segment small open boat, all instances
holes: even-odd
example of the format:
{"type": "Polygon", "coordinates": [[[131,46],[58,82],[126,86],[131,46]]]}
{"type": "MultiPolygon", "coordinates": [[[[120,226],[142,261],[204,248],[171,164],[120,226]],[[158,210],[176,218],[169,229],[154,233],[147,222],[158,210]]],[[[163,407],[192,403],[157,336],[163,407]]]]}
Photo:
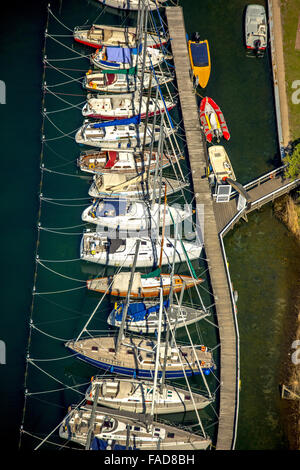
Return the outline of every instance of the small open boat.
{"type": "MultiPolygon", "coordinates": [[[[119,71],[117,70],[126,70],[143,65],[143,58],[142,47],[138,48],[110,47],[104,47],[101,49],[97,49],[95,53],[91,57],[91,63],[97,68],[119,71]]],[[[160,65],[166,57],[160,49],[155,49],[151,47],[147,47],[147,52],[145,60],[145,69],[148,69],[160,65]]]]}
{"type": "Polygon", "coordinates": [[[108,120],[130,118],[139,114],[140,111],[141,119],[142,119],[163,113],[166,108],[169,112],[175,105],[175,102],[168,100],[155,99],[151,98],[149,99],[145,96],[140,97],[139,92],[114,95],[103,95],[87,94],[87,100],[82,109],[82,113],[84,117],[108,120]]]}
{"type": "Polygon", "coordinates": [[[224,147],[219,145],[217,146],[210,146],[208,149],[209,158],[209,162],[211,166],[212,171],[215,177],[216,183],[220,184],[221,182],[226,180],[226,177],[236,181],[236,178],[230,161],[227,153],[224,147]]]}
{"type": "MultiPolygon", "coordinates": [[[[104,151],[88,150],[82,152],[77,162],[79,168],[83,171],[94,174],[119,173],[130,176],[134,176],[145,171],[153,172],[155,169],[158,156],[156,152],[152,152],[151,159],[149,150],[144,152],[144,158],[140,153],[110,151],[104,151]]],[[[176,163],[176,157],[174,156],[162,154],[160,162],[160,168],[165,168],[171,165],[171,162],[176,163]]]]}
{"type": "Polygon", "coordinates": [[[198,33],[195,33],[195,41],[188,41],[188,45],[189,55],[194,77],[195,77],[195,83],[200,85],[203,88],[205,88],[208,82],[210,76],[211,68],[211,64],[209,46],[207,40],[200,41],[198,33]]]}
{"type": "Polygon", "coordinates": [[[161,228],[164,222],[166,226],[176,223],[180,223],[190,215],[190,212],[166,205],[165,210],[162,205],[154,203],[153,206],[141,201],[129,201],[125,199],[96,199],[93,204],[85,209],[82,214],[82,220],[88,223],[92,223],[100,226],[123,231],[137,231],[151,229],[155,229],[158,223],[161,228]]]}
{"type": "MultiPolygon", "coordinates": [[[[135,272],[130,297],[135,299],[150,298],[159,296],[161,285],[163,289],[163,295],[167,295],[170,293],[171,283],[171,278],[170,274],[160,274],[160,270],[147,274],[142,274],[139,272],[135,272]]],[[[113,276],[87,280],[87,288],[96,292],[105,293],[119,297],[126,297],[131,273],[129,272],[121,272],[113,276]]],[[[187,289],[191,288],[203,282],[201,278],[196,279],[190,276],[175,274],[173,277],[173,292],[180,292],[183,286],[187,289]]]]}
{"type": "MultiPolygon", "coordinates": [[[[118,349],[116,349],[116,338],[113,336],[96,336],[94,337],[81,338],[77,341],[69,341],[64,345],[70,350],[80,359],[102,369],[118,374],[127,375],[136,378],[153,378],[155,369],[155,361],[157,341],[153,339],[149,339],[139,336],[124,337],[118,349]]],[[[161,377],[164,365],[164,357],[166,352],[167,362],[165,369],[165,375],[166,379],[182,378],[203,373],[207,375],[216,368],[212,353],[205,345],[177,345],[177,347],[171,347],[169,343],[166,349],[166,343],[161,342],[159,352],[160,358],[158,368],[158,377],[161,377]]]]}
{"type": "MultiPolygon", "coordinates": [[[[82,84],[84,88],[90,91],[113,93],[127,93],[136,91],[141,89],[141,80],[139,75],[129,74],[122,74],[111,71],[111,73],[104,73],[104,71],[96,70],[95,71],[89,70],[86,74],[82,84]]],[[[159,72],[156,72],[156,77],[160,86],[172,81],[174,77],[171,75],[163,75],[159,72]]],[[[145,70],[143,83],[143,87],[146,91],[150,85],[150,73],[145,70]]],[[[151,80],[151,87],[155,87],[157,83],[156,80],[151,80]]]]}
{"type": "MultiPolygon", "coordinates": [[[[87,403],[94,402],[97,387],[99,387],[98,405],[120,410],[146,414],[150,413],[153,397],[153,382],[148,381],[114,377],[106,378],[102,376],[95,376],[91,378],[91,383],[86,392],[86,397],[87,403]]],[[[184,388],[176,387],[169,383],[164,385],[163,390],[158,387],[155,394],[154,407],[154,414],[164,414],[185,412],[194,410],[194,402],[197,409],[202,409],[213,401],[212,400],[198,393],[192,392],[193,400],[190,393],[184,388]]]]}
{"type": "MultiPolygon", "coordinates": [[[[100,48],[104,46],[132,47],[136,47],[137,41],[136,27],[124,27],[101,25],[94,24],[91,26],[83,26],[74,28],[73,36],[75,41],[96,48],[100,48]]],[[[147,46],[150,47],[156,48],[166,44],[168,39],[160,35],[160,38],[157,34],[147,31],[147,46]]]]}
{"type": "MultiPolygon", "coordinates": [[[[103,175],[94,175],[93,182],[89,189],[88,194],[94,198],[123,198],[125,197],[132,200],[144,200],[145,196],[154,197],[154,177],[152,174],[146,182],[146,175],[144,174],[138,175],[132,178],[128,178],[126,175],[113,173],[107,173],[103,175]]],[[[162,177],[162,185],[165,185],[166,194],[170,195],[188,186],[188,183],[177,180],[172,178],[162,177]]],[[[156,197],[158,196],[159,190],[156,185],[156,197]]]]}
{"type": "Polygon", "coordinates": [[[247,49],[259,51],[264,51],[267,46],[267,25],[265,9],[262,5],[252,4],[247,6],[246,10],[245,19],[245,40],[247,49]]]}
{"type": "MultiPolygon", "coordinates": [[[[86,261],[103,265],[118,267],[132,267],[135,255],[135,247],[138,239],[137,237],[119,238],[110,238],[104,233],[86,231],[82,237],[80,247],[80,258],[86,261]]],[[[156,267],[161,253],[161,264],[166,265],[171,264],[175,257],[175,263],[180,263],[185,261],[185,253],[188,253],[189,260],[197,259],[201,256],[202,245],[185,241],[177,244],[175,256],[174,255],[175,239],[170,237],[152,239],[148,236],[138,237],[141,241],[141,246],[136,263],[136,267],[156,267]]]]}
{"type": "Polygon", "coordinates": [[[87,404],[70,408],[67,416],[63,421],[59,428],[59,434],[60,438],[69,440],[83,446],[87,446],[88,439],[90,440],[87,450],[104,450],[109,451],[116,450],[149,450],[156,451],[158,448],[165,451],[179,449],[193,451],[196,449],[202,450],[206,449],[211,445],[211,441],[208,436],[204,437],[198,434],[167,424],[150,420],[146,416],[118,411],[107,408],[97,407],[95,409],[90,405],[87,404]]]}
{"type": "MultiPolygon", "coordinates": [[[[157,333],[159,325],[159,310],[160,306],[157,302],[151,301],[144,302],[132,303],[129,304],[124,328],[128,331],[138,333],[157,333]]],[[[173,304],[169,307],[169,300],[164,302],[163,308],[164,306],[161,324],[162,332],[166,332],[168,327],[172,329],[177,329],[194,323],[209,315],[202,310],[182,305],[180,308],[178,304],[173,304]],[[164,310],[169,308],[168,315],[167,317],[164,310]]],[[[107,320],[108,324],[115,327],[120,327],[121,325],[125,304],[124,302],[117,302],[114,308],[111,312],[107,320]]]]}
{"type": "Polygon", "coordinates": [[[214,137],[219,141],[222,136],[227,140],[231,139],[230,138],[230,134],[225,120],[222,112],[218,105],[209,97],[202,98],[200,105],[200,119],[207,141],[211,142],[214,137]]]}

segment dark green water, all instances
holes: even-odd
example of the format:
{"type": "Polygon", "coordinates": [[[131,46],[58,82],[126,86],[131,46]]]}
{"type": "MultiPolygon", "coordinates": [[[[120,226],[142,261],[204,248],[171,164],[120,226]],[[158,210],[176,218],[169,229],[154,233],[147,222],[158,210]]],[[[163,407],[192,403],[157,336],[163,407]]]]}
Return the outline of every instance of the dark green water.
{"type": "MultiPolygon", "coordinates": [[[[0,368],[2,404],[0,411],[2,444],[16,447],[23,404],[24,371],[33,278],[38,204],[41,114],[40,110],[41,96],[43,30],[46,18],[45,2],[36,7],[35,3],[33,8],[27,3],[18,16],[12,12],[3,18],[1,48],[2,60],[1,79],[7,83],[7,104],[2,106],[2,146],[4,159],[2,185],[3,190],[2,215],[9,223],[3,224],[2,243],[5,248],[3,255],[1,337],[7,344],[7,365],[0,368]],[[8,32],[9,18],[14,14],[16,30],[8,32]],[[13,48],[17,49],[21,57],[16,64],[11,54],[13,48]]],[[[299,278],[296,261],[299,254],[296,244],[279,222],[273,218],[270,208],[249,217],[249,223],[240,226],[227,236],[226,243],[233,283],[239,292],[239,321],[241,340],[241,371],[242,384],[239,429],[237,447],[241,449],[269,449],[286,448],[277,389],[282,358],[280,353],[287,321],[284,315],[289,302],[291,290],[299,278]]],[[[234,0],[225,6],[218,0],[212,6],[194,1],[183,2],[187,32],[199,31],[210,41],[212,60],[212,73],[207,92],[222,108],[232,135],[227,147],[239,181],[246,182],[273,167],[277,150],[272,91],[268,58],[258,61],[246,58],[242,43],[242,12],[246,2],[234,0]]],[[[27,382],[28,391],[24,427],[27,432],[43,437],[60,422],[69,405],[83,399],[79,392],[64,389],[59,381],[71,387],[88,382],[96,370],[68,356],[62,342],[77,335],[98,301],[97,295],[85,291],[84,280],[98,272],[91,265],[75,262],[45,263],[47,267],[73,279],[67,279],[38,266],[36,292],[50,292],[77,288],[64,294],[36,295],[32,315],[34,325],[50,336],[32,330],[30,353],[37,367],[29,363],[27,382]],[[44,394],[35,392],[59,390],[44,394]]],[[[88,201],[78,200],[73,207],[42,202],[41,227],[77,227],[63,231],[65,235],[41,230],[39,252],[40,259],[55,260],[77,259],[82,228],[80,216],[88,201]]],[[[44,173],[43,196],[51,198],[86,198],[89,180],[79,176],[74,161],[79,153],[78,146],[68,137],[46,142],[43,160],[44,166],[73,176],[44,173]]],[[[64,0],[61,4],[61,20],[71,27],[95,20],[101,10],[93,0],[78,3],[64,0]]],[[[67,133],[77,128],[82,120],[79,109],[48,115],[57,127],[67,133]]],[[[194,340],[201,339],[212,348],[219,343],[216,332],[208,323],[201,323],[201,330],[191,329],[194,340]]],[[[48,38],[46,55],[50,58],[75,57],[48,38]]],[[[106,314],[110,305],[108,299],[91,324],[92,329],[106,329],[106,314]]],[[[215,414],[211,408],[201,413],[203,422],[213,437],[215,414]]],[[[46,93],[45,104],[47,111],[63,108],[68,105],[46,93]]],[[[63,93],[84,94],[79,83],[71,83],[52,90],[63,93]]],[[[111,10],[100,17],[99,22],[121,24],[124,18],[111,10]]],[[[48,84],[69,81],[66,77],[48,68],[45,75],[48,84]]],[[[44,133],[47,139],[56,138],[62,134],[46,119],[44,133]]],[[[86,70],[89,66],[86,59],[65,61],[63,66],[86,70]]],[[[49,30],[52,34],[71,34],[51,19],[49,30]]],[[[24,434],[21,448],[32,449],[38,441],[24,434]]],[[[74,104],[81,102],[85,96],[60,96],[74,104]]],[[[207,306],[212,301],[202,288],[203,299],[207,306]]],[[[211,375],[208,379],[213,390],[218,384],[211,375]]],[[[72,38],[63,38],[66,45],[73,47],[72,38]]],[[[88,49],[76,45],[76,50],[86,54],[88,49]]],[[[51,8],[59,15],[59,1],[51,8]]],[[[80,72],[71,72],[73,76],[82,77],[80,72]]],[[[193,384],[199,386],[201,381],[194,379],[193,384]]],[[[198,273],[206,267],[200,263],[198,273]]]]}

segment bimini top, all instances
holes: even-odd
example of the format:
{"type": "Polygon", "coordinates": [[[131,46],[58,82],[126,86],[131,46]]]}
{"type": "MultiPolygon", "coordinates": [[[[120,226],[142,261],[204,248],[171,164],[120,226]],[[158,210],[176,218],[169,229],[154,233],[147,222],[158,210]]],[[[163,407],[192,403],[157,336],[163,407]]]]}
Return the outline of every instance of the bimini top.
{"type": "MultiPolygon", "coordinates": [[[[155,305],[148,308],[145,303],[141,302],[139,303],[133,303],[129,304],[127,314],[127,318],[129,321],[136,322],[146,320],[151,313],[155,313],[159,312],[160,304],[155,305]]],[[[113,310],[116,312],[115,319],[117,321],[122,321],[123,310],[125,307],[125,303],[116,304],[116,308],[113,310]]],[[[163,307],[167,309],[169,306],[169,300],[163,302],[163,307]]]]}
{"type": "Polygon", "coordinates": [[[95,205],[93,206],[92,210],[94,213],[96,217],[113,217],[122,216],[126,214],[127,203],[127,199],[102,199],[104,200],[97,201],[95,205]]]}
{"type": "Polygon", "coordinates": [[[205,67],[209,65],[209,62],[207,45],[205,42],[199,43],[197,43],[191,42],[190,47],[191,47],[191,51],[193,63],[195,67],[205,67]]]}

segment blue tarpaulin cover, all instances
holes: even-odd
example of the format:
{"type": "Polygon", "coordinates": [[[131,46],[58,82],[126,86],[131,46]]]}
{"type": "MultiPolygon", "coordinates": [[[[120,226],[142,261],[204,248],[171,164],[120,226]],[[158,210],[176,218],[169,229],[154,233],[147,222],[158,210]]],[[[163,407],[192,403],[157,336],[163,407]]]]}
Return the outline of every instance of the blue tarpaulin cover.
{"type": "Polygon", "coordinates": [[[131,49],[129,48],[115,47],[107,47],[106,49],[107,61],[117,62],[125,64],[130,63],[131,63],[131,49]]]}
{"type": "MultiPolygon", "coordinates": [[[[107,446],[110,445],[110,448],[114,450],[126,450],[126,446],[123,446],[115,443],[115,441],[112,441],[111,445],[110,443],[109,445],[107,441],[95,437],[92,442],[90,448],[90,450],[106,450],[107,446]]],[[[130,446],[129,445],[128,450],[139,450],[139,449],[135,447],[130,446]]]]}
{"type": "MultiPolygon", "coordinates": [[[[127,314],[127,318],[134,322],[141,321],[147,318],[150,313],[159,311],[160,305],[158,304],[147,308],[144,302],[140,302],[138,303],[131,303],[128,308],[127,314]]],[[[116,312],[115,318],[117,322],[122,320],[122,315],[125,304],[121,302],[114,311],[116,312]]],[[[168,309],[169,305],[169,299],[163,303],[164,308],[168,309]]]]}
{"type": "Polygon", "coordinates": [[[205,43],[192,43],[190,44],[192,57],[194,66],[199,67],[209,66],[208,65],[208,57],[207,44],[205,43]]]}
{"type": "Polygon", "coordinates": [[[135,124],[139,124],[141,120],[141,116],[140,114],[131,118],[121,119],[110,121],[106,121],[98,123],[93,124],[92,128],[99,128],[111,126],[124,125],[135,124]]]}

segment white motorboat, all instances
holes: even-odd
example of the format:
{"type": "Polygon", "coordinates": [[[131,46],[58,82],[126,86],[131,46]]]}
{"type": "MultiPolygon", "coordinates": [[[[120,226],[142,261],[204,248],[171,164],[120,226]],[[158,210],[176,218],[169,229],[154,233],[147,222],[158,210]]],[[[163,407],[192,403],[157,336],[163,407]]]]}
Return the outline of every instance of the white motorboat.
{"type": "Polygon", "coordinates": [[[164,223],[168,226],[173,224],[180,223],[191,215],[191,212],[174,207],[160,205],[155,203],[153,206],[141,201],[128,201],[125,199],[115,199],[98,199],[91,205],[84,210],[81,217],[84,222],[91,223],[112,229],[118,229],[121,231],[137,231],[157,228],[159,222],[159,227],[162,227],[164,223]]]}
{"type": "Polygon", "coordinates": [[[267,46],[267,24],[265,8],[261,5],[256,4],[252,4],[247,6],[246,10],[245,19],[245,40],[247,49],[259,51],[264,51],[267,46]]]}
{"type": "MultiPolygon", "coordinates": [[[[138,238],[134,237],[126,238],[110,238],[104,233],[86,231],[82,237],[80,247],[80,258],[86,261],[103,265],[118,267],[132,267],[135,254],[135,247],[138,238]]],[[[202,250],[202,245],[195,243],[184,241],[176,243],[176,251],[174,256],[174,250],[175,242],[174,238],[169,237],[152,239],[146,236],[140,238],[141,242],[136,267],[153,267],[158,264],[161,255],[161,265],[167,265],[172,264],[174,258],[176,263],[184,262],[186,259],[185,255],[187,252],[190,261],[199,258],[202,250]]]]}
{"type": "Polygon", "coordinates": [[[169,111],[175,106],[175,102],[168,100],[164,101],[160,99],[156,100],[152,98],[148,99],[145,95],[140,98],[140,93],[136,92],[132,94],[108,95],[97,95],[91,94],[87,96],[87,100],[82,109],[82,113],[84,117],[107,120],[130,118],[140,113],[142,119],[163,113],[166,109],[169,111]]]}
{"type": "Polygon", "coordinates": [[[211,169],[215,178],[215,182],[219,184],[223,182],[228,178],[229,178],[235,181],[236,179],[232,166],[227,153],[224,147],[219,145],[215,145],[208,148],[209,160],[209,164],[211,165],[211,169]]]}

